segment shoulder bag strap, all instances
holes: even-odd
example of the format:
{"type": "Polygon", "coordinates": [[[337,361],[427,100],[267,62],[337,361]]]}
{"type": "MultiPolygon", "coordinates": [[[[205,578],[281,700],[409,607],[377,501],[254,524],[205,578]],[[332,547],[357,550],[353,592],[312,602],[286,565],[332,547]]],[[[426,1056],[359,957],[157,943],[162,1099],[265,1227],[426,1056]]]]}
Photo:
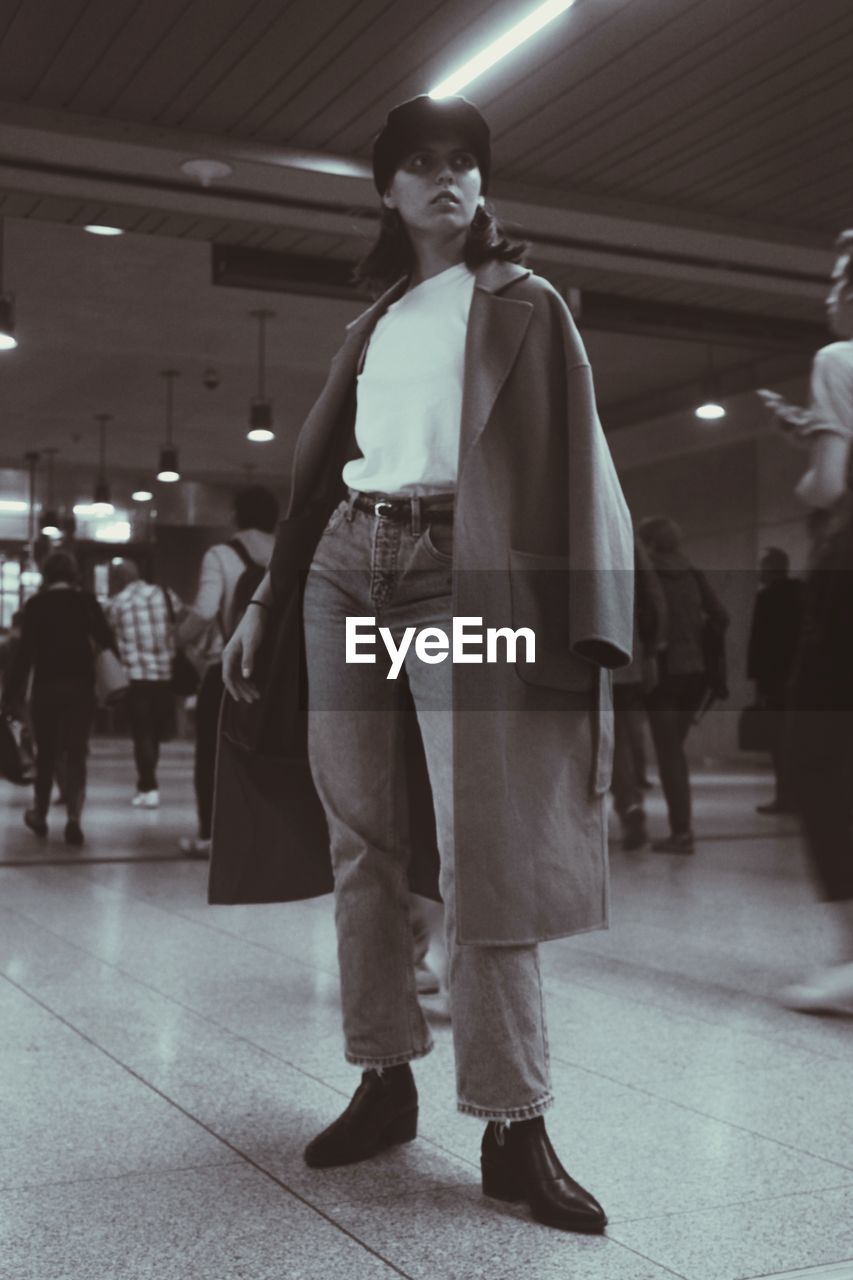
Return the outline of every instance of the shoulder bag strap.
{"type": "Polygon", "coordinates": [[[252,558],[242,543],[237,537],[229,541],[226,545],[232,549],[239,557],[246,568],[258,567],[259,563],[252,558]]]}

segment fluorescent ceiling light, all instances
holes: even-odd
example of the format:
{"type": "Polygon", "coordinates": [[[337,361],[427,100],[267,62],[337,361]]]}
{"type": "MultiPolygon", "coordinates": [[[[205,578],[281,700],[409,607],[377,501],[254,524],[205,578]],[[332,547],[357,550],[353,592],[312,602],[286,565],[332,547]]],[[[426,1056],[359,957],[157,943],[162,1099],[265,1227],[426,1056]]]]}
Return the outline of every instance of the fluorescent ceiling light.
{"type": "Polygon", "coordinates": [[[482,74],[526,41],[554,19],[571,7],[574,0],[547,0],[509,30],[464,64],[428,93],[432,99],[441,99],[458,93],[482,74]]]}
{"type": "Polygon", "coordinates": [[[29,508],[28,502],[22,500],[0,499],[0,513],[5,513],[16,514],[28,512],[29,508]]]}
{"type": "Polygon", "coordinates": [[[360,178],[372,178],[372,167],[364,161],[318,152],[286,152],[275,162],[284,167],[342,176],[360,178]]]}
{"type": "Polygon", "coordinates": [[[94,539],[103,542],[129,542],[131,537],[131,527],[129,522],[118,520],[107,524],[103,524],[97,527],[94,532],[94,539]]]}
{"type": "Polygon", "coordinates": [[[699,406],[695,410],[695,416],[703,420],[716,420],[726,416],[726,411],[724,407],[718,403],[709,401],[699,406]]]}
{"type": "Polygon", "coordinates": [[[112,503],[106,502],[93,502],[91,503],[82,503],[74,505],[73,512],[75,516],[92,517],[102,517],[114,514],[114,507],[112,503]]]}
{"type": "Polygon", "coordinates": [[[92,234],[102,236],[120,236],[126,233],[124,229],[106,225],[96,224],[89,224],[84,227],[84,230],[92,234]]]}

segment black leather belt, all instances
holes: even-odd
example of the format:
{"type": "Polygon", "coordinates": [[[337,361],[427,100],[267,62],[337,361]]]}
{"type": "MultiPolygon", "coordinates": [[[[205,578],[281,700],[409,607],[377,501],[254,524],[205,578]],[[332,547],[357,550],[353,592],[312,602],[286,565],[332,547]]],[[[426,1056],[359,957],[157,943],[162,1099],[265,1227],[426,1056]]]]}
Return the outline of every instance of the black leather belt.
{"type": "Polygon", "coordinates": [[[453,523],[454,495],[438,495],[431,497],[395,498],[381,494],[362,493],[353,499],[352,506],[357,510],[374,515],[378,519],[390,520],[399,523],[410,522],[418,509],[420,510],[420,521],[424,523],[453,523]]]}

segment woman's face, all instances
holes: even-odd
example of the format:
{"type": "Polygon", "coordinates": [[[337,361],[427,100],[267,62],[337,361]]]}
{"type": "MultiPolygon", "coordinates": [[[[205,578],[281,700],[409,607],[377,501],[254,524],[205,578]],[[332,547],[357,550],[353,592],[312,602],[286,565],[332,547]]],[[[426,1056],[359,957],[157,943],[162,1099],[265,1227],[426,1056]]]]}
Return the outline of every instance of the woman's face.
{"type": "Polygon", "coordinates": [[[386,207],[396,209],[407,230],[417,237],[449,239],[467,231],[481,203],[481,177],[476,158],[462,139],[455,135],[425,141],[402,160],[383,198],[386,207]]]}
{"type": "Polygon", "coordinates": [[[826,301],[828,319],[831,329],[841,338],[853,338],[853,287],[849,282],[850,256],[845,254],[838,258],[832,273],[832,287],[826,301]]]}

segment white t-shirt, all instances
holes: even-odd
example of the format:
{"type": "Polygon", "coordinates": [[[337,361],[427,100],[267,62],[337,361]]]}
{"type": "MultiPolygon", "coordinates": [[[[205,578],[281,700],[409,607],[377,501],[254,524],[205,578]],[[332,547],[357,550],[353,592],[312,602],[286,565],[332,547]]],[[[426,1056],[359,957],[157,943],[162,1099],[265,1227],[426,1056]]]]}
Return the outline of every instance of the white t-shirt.
{"type": "Polygon", "coordinates": [[[829,344],[817,352],[813,363],[811,381],[811,395],[814,423],[812,430],[829,431],[849,439],[853,436],[853,339],[829,344]]]}
{"type": "Polygon", "coordinates": [[[343,470],[343,481],[353,489],[394,494],[421,495],[452,492],[456,486],[467,323],[476,278],[464,263],[448,269],[416,286],[388,308],[374,328],[357,386],[356,441],[364,456],[347,463],[343,470]]]}
{"type": "MultiPolygon", "coordinates": [[[[203,635],[196,634],[191,643],[200,661],[209,664],[220,660],[225,640],[223,632],[229,625],[237,585],[246,567],[238,553],[226,544],[215,544],[206,551],[202,561],[198,590],[191,608],[194,616],[210,624],[203,635]]],[[[236,534],[250,558],[257,564],[266,568],[270,560],[275,540],[274,535],[255,529],[246,529],[236,534]]]]}

